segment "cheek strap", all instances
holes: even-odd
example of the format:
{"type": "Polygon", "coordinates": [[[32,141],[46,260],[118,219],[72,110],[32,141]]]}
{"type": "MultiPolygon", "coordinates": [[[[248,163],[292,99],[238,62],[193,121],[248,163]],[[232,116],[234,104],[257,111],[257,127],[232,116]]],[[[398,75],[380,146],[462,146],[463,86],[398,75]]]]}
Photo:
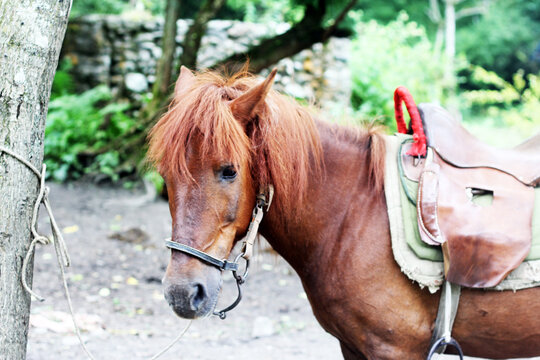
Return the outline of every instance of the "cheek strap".
{"type": "Polygon", "coordinates": [[[273,198],[274,192],[274,186],[270,184],[265,192],[262,188],[257,197],[256,205],[253,210],[252,217],[248,230],[245,236],[242,240],[244,244],[242,250],[242,257],[247,260],[251,258],[253,251],[254,242],[258,234],[259,226],[263,218],[264,212],[269,210],[273,198]]]}
{"type": "Polygon", "coordinates": [[[197,258],[202,261],[210,265],[212,265],[222,270],[237,271],[239,267],[238,262],[231,262],[225,259],[221,260],[213,256],[202,251],[196,249],[187,245],[176,242],[174,242],[169,239],[165,240],[165,246],[168,248],[183,252],[197,258]]]}

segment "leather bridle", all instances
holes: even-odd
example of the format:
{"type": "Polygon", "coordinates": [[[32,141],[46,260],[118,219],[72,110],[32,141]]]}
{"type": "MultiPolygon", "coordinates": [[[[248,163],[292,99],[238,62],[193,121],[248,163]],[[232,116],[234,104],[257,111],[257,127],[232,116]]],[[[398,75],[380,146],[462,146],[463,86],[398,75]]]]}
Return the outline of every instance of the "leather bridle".
{"type": "Polygon", "coordinates": [[[243,245],[241,253],[236,256],[234,261],[222,260],[202,251],[181,243],[175,242],[170,239],[165,240],[165,246],[170,249],[182,252],[194,257],[207,264],[216,267],[222,271],[231,271],[236,281],[238,291],[238,295],[235,301],[227,307],[219,311],[214,311],[213,315],[219,316],[222,320],[226,318],[226,313],[236,307],[242,299],[242,295],[241,286],[247,278],[250,260],[253,250],[254,241],[258,233],[259,224],[262,220],[264,213],[268,211],[272,201],[274,190],[273,185],[269,185],[266,190],[261,190],[257,196],[256,203],[252,213],[252,218],[247,232],[244,238],[242,239],[243,245]],[[243,274],[239,276],[238,271],[240,267],[238,262],[241,258],[245,259],[245,269],[243,274]]]}

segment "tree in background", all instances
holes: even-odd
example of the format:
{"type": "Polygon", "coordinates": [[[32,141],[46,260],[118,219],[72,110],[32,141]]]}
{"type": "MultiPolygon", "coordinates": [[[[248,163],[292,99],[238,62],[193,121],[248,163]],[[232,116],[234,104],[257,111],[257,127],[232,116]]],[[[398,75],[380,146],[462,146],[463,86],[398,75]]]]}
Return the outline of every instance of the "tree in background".
{"type": "MultiPolygon", "coordinates": [[[[384,119],[391,123],[391,94],[395,86],[405,84],[423,101],[437,101],[448,107],[453,92],[461,103],[454,102],[454,107],[464,111],[463,90],[490,90],[494,85],[476,81],[473,73],[476,65],[495,71],[507,81],[511,82],[518,69],[524,69],[523,78],[529,79],[528,74],[538,72],[540,61],[540,3],[528,0],[425,0],[421,1],[389,0],[376,2],[369,0],[173,0],[76,0],[74,12],[81,14],[95,12],[123,12],[128,16],[143,18],[150,12],[155,15],[166,14],[162,56],[158,67],[151,100],[136,119],[127,119],[124,112],[126,104],[103,108],[105,100],[94,101],[98,95],[111,99],[111,94],[96,92],[78,102],[67,98],[54,104],[53,111],[65,113],[70,106],[73,114],[90,114],[85,119],[92,119],[99,130],[107,130],[107,134],[97,143],[79,142],[69,154],[57,153],[65,168],[74,169],[65,159],[81,162],[77,171],[94,172],[87,163],[99,164],[98,171],[107,174],[124,168],[124,174],[131,173],[143,154],[146,134],[168,104],[173,82],[181,64],[194,69],[201,39],[205,34],[208,21],[213,18],[263,22],[286,22],[291,25],[287,32],[263,40],[243,53],[233,55],[213,67],[244,62],[249,57],[252,72],[256,72],[332,36],[354,36],[351,60],[353,91],[352,103],[357,114],[384,119]],[[176,22],[178,18],[194,19],[185,37],[182,56],[176,57],[176,22]],[[455,73],[454,58],[458,59],[456,68],[460,71],[458,78],[455,73]],[[146,14],[131,10],[132,7],[145,10],[146,14]]],[[[59,113],[55,122],[65,127],[75,127],[72,117],[59,113]]],[[[516,106],[517,101],[513,101],[504,107],[516,106]]],[[[92,139],[92,132],[88,130],[88,137],[92,139]]],[[[534,82],[528,80],[526,88],[534,82]]]]}
{"type": "Polygon", "coordinates": [[[466,0],[429,0],[429,17],[437,26],[437,30],[435,40],[435,47],[436,51],[440,51],[444,43],[444,85],[448,93],[448,101],[446,105],[449,111],[456,117],[460,116],[456,94],[458,84],[457,80],[455,63],[456,53],[456,25],[458,21],[471,16],[481,15],[487,12],[491,0],[478,0],[474,1],[466,0]],[[441,10],[440,5],[444,5],[444,14],[441,10]]]}
{"type": "MultiPolygon", "coordinates": [[[[183,44],[183,50],[176,67],[173,66],[175,49],[176,23],[183,3],[179,0],[167,0],[163,42],[163,55],[158,63],[152,99],[140,113],[138,124],[124,136],[119,138],[112,144],[108,144],[95,153],[102,153],[118,146],[122,153],[137,153],[144,148],[147,135],[152,126],[164,111],[169,101],[172,89],[170,85],[178,72],[179,67],[183,65],[192,68],[196,68],[196,62],[201,40],[206,31],[208,22],[213,19],[225,4],[225,0],[205,0],[199,8],[185,36],[183,44]]],[[[264,40],[258,45],[251,47],[247,52],[235,54],[217,63],[212,67],[231,66],[244,62],[249,59],[250,70],[256,73],[276,63],[280,60],[294,55],[318,42],[325,42],[332,36],[338,35],[343,36],[350,35],[351,31],[341,30],[338,26],[343,22],[348,12],[356,5],[357,0],[337,1],[330,5],[324,0],[294,0],[295,7],[304,9],[302,18],[286,32],[264,40]]]]}
{"type": "Polygon", "coordinates": [[[260,44],[250,48],[247,52],[232,55],[215,65],[217,66],[232,63],[244,62],[246,59],[250,59],[250,70],[256,73],[276,63],[281,59],[295,55],[301,51],[310,47],[319,42],[326,42],[330,36],[350,36],[351,30],[343,30],[338,27],[343,21],[348,13],[356,4],[358,0],[340,1],[336,1],[329,5],[326,0],[296,0],[296,3],[304,6],[304,12],[301,20],[296,23],[286,32],[277,36],[263,40],[260,44]]]}
{"type": "MultiPolygon", "coordinates": [[[[283,58],[291,56],[320,42],[325,42],[331,36],[339,35],[343,36],[350,35],[351,31],[344,31],[338,28],[345,18],[347,14],[356,4],[358,0],[344,0],[332,2],[332,5],[328,5],[326,0],[293,0],[278,2],[282,4],[288,3],[292,5],[290,11],[295,14],[303,13],[302,17],[287,32],[264,40],[258,45],[252,47],[246,52],[233,55],[217,63],[214,67],[243,62],[250,59],[250,70],[256,73],[276,63],[283,58]]],[[[175,71],[172,66],[158,72],[158,78],[156,82],[160,90],[156,92],[156,85],[154,90],[155,101],[163,102],[170,93],[170,79],[178,73],[177,69],[183,65],[189,68],[195,68],[197,56],[202,38],[205,34],[208,22],[215,17],[225,4],[225,0],[205,0],[200,7],[194,18],[193,22],[187,32],[182,46],[183,50],[175,71]],[[163,90],[168,86],[168,92],[163,90]]],[[[176,10],[181,0],[167,0],[167,10],[165,27],[166,31],[173,28],[172,22],[177,20],[180,13],[176,10]]],[[[163,47],[163,63],[172,64],[173,58],[171,48],[175,46],[172,41],[164,42],[163,47]]],[[[258,1],[237,0],[232,2],[236,9],[242,7],[247,8],[258,1]]]]}
{"type": "Polygon", "coordinates": [[[224,4],[226,0],[205,0],[196,14],[194,19],[185,36],[182,48],[182,53],[178,62],[178,66],[174,69],[176,47],[177,21],[180,17],[182,5],[182,0],[167,0],[166,4],[164,30],[162,44],[162,55],[157,64],[156,73],[156,79],[153,86],[152,93],[152,99],[144,108],[141,112],[140,120],[146,128],[156,120],[162,114],[169,97],[173,80],[179,73],[179,68],[183,65],[193,69],[196,65],[196,61],[202,38],[206,31],[208,22],[214,17],[224,4]]]}
{"type": "Polygon", "coordinates": [[[469,62],[495,72],[506,80],[511,81],[514,75],[519,69],[523,69],[526,73],[537,73],[540,69],[540,2],[527,0],[492,1],[488,11],[483,16],[470,18],[457,32],[457,51],[466,55],[469,62]]]}

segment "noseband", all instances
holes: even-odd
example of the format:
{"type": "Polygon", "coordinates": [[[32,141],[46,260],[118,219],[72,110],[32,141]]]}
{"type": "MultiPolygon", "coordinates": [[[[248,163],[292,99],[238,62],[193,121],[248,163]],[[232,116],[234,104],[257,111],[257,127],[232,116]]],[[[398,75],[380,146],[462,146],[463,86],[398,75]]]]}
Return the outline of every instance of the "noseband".
{"type": "Polygon", "coordinates": [[[221,260],[209,254],[184,244],[175,242],[169,239],[165,240],[165,247],[182,252],[194,257],[212,266],[216,267],[222,271],[231,271],[236,281],[238,291],[238,295],[235,301],[230,305],[222,310],[213,312],[213,315],[217,315],[222,319],[226,319],[226,313],[236,307],[242,299],[242,293],[240,285],[244,283],[247,277],[250,260],[253,250],[253,244],[258,232],[259,225],[262,220],[264,212],[268,210],[272,201],[274,190],[273,185],[269,185],[267,191],[261,190],[257,196],[256,204],[252,213],[252,218],[247,232],[242,241],[243,245],[241,253],[237,255],[233,262],[226,259],[221,260]],[[243,275],[238,275],[240,257],[245,260],[245,269],[243,275]]]}

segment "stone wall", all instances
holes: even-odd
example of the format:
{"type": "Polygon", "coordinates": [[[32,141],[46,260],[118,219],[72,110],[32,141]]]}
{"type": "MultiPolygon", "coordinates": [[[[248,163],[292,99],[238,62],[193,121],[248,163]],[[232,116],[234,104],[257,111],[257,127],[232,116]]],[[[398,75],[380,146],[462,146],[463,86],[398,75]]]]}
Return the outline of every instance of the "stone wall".
{"type": "MultiPolygon", "coordinates": [[[[91,15],[71,21],[66,36],[62,56],[71,58],[73,65],[72,70],[78,89],[83,90],[101,84],[107,84],[119,95],[140,99],[141,95],[149,91],[155,79],[155,69],[157,60],[161,55],[161,43],[163,24],[163,19],[135,21],[116,16],[91,15]]],[[[349,39],[332,38],[324,45],[319,43],[293,57],[281,60],[277,65],[276,88],[294,97],[317,103],[326,108],[348,105],[351,91],[350,75],[348,67],[349,39]]],[[[224,20],[214,20],[209,23],[207,34],[203,37],[201,49],[198,56],[198,68],[210,67],[217,61],[237,52],[243,52],[250,46],[258,43],[262,38],[285,32],[288,28],[287,24],[267,25],[224,20]]],[[[191,20],[178,20],[177,55],[182,51],[181,45],[191,20]]],[[[261,75],[266,75],[269,70],[262,70],[261,75]]]]}

